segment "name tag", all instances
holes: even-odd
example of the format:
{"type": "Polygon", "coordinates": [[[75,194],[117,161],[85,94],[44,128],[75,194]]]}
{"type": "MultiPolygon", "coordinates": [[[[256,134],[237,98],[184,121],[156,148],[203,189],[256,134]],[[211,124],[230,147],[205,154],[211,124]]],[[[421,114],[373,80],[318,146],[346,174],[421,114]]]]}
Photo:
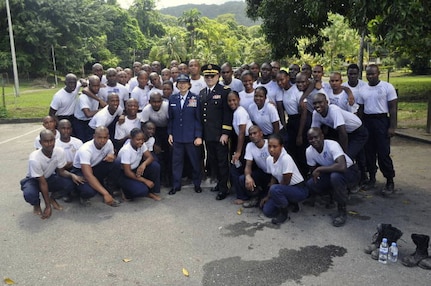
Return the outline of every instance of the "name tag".
{"type": "Polygon", "coordinates": [[[174,106],[172,107],[176,106],[176,103],[171,103],[170,106],[174,106]]]}
{"type": "Polygon", "coordinates": [[[221,95],[215,95],[211,98],[214,99],[221,99],[221,95]]]}

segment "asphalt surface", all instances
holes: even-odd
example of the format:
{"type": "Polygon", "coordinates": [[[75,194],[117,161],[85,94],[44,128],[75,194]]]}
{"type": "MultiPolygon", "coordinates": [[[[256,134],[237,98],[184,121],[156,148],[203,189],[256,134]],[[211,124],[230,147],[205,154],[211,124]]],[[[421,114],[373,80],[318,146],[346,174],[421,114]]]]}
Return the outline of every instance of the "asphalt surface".
{"type": "MultiPolygon", "coordinates": [[[[25,202],[18,181],[26,175],[28,154],[33,150],[33,140],[41,129],[40,123],[0,124],[0,151],[1,155],[0,190],[0,278],[8,277],[20,285],[392,285],[431,285],[431,271],[404,267],[401,263],[382,265],[363,253],[363,248],[369,243],[378,223],[391,223],[405,233],[399,242],[400,258],[414,252],[414,246],[410,238],[411,233],[431,234],[431,191],[429,175],[429,164],[431,157],[431,145],[394,138],[392,152],[397,174],[395,180],[397,193],[389,198],[382,198],[377,191],[360,192],[352,196],[348,206],[349,216],[345,227],[338,228],[332,227],[330,215],[335,209],[326,209],[323,202],[313,207],[302,206],[300,213],[290,213],[291,220],[277,228],[257,209],[244,209],[238,214],[239,207],[233,204],[234,194],[223,201],[216,201],[214,193],[209,192],[209,184],[203,184],[204,193],[196,194],[191,186],[187,186],[174,196],[167,196],[168,189],[162,189],[162,201],[156,202],[148,198],[137,200],[114,208],[104,205],[100,197],[93,198],[91,207],[83,207],[76,201],[69,204],[63,203],[64,211],[54,211],[51,219],[43,220],[32,214],[32,207],[25,202]],[[183,268],[190,274],[187,278],[183,273],[183,268]]],[[[378,175],[379,188],[383,186],[384,179],[378,175]]]]}

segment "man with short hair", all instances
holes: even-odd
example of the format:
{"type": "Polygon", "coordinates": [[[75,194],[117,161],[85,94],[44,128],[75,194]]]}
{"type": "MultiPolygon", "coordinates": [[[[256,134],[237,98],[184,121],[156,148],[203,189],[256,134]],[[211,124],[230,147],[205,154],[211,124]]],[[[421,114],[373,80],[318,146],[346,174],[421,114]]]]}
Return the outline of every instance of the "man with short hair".
{"type": "Polygon", "coordinates": [[[21,189],[23,191],[24,199],[33,206],[33,211],[35,215],[41,216],[42,220],[50,217],[52,213],[51,205],[59,211],[63,208],[57,203],[56,199],[69,194],[74,188],[74,184],[83,184],[83,178],[69,172],[64,168],[66,165],[66,157],[62,148],[55,147],[55,138],[53,133],[49,130],[43,130],[39,133],[41,148],[32,152],[29,157],[28,172],[26,178],[20,181],[21,189]],[[39,193],[41,193],[45,204],[45,209],[42,211],[40,204],[40,197],[39,193]]]}
{"type": "Polygon", "coordinates": [[[277,61],[272,61],[270,64],[272,68],[272,79],[275,83],[277,80],[276,78],[278,73],[281,69],[281,66],[279,62],[277,61]]]}
{"type": "Polygon", "coordinates": [[[94,63],[92,67],[92,71],[93,75],[96,75],[99,79],[102,85],[105,85],[107,81],[105,74],[104,76],[104,71],[103,66],[99,63],[94,63]]]}
{"type": "Polygon", "coordinates": [[[108,95],[112,93],[116,93],[119,97],[119,105],[123,110],[124,108],[124,104],[127,99],[129,99],[129,92],[126,87],[122,85],[117,82],[117,71],[113,68],[109,68],[106,73],[107,81],[106,86],[100,88],[98,96],[104,100],[106,103],[108,99],[108,95]]]}
{"type": "Polygon", "coordinates": [[[229,153],[228,144],[229,137],[232,131],[233,111],[228,107],[227,99],[230,89],[219,84],[220,70],[219,66],[212,64],[207,64],[201,68],[204,76],[207,87],[201,90],[199,95],[201,102],[201,111],[203,130],[203,137],[205,141],[205,145],[207,150],[207,161],[209,171],[216,175],[218,181],[214,191],[218,192],[216,199],[221,200],[225,199],[229,193],[228,183],[229,173],[229,164],[228,157],[229,153]]]}
{"type": "Polygon", "coordinates": [[[280,97],[280,91],[279,87],[276,82],[272,81],[272,68],[270,64],[268,63],[263,63],[261,66],[260,73],[261,71],[261,76],[256,82],[256,84],[254,84],[254,88],[261,86],[265,87],[267,91],[267,99],[274,104],[278,101],[283,101],[280,97]]]}
{"type": "Polygon", "coordinates": [[[311,196],[328,190],[337,204],[338,208],[338,212],[333,218],[332,223],[334,227],[339,227],[345,224],[347,217],[346,205],[348,197],[348,188],[355,186],[359,180],[359,172],[357,167],[349,156],[344,153],[341,147],[336,141],[330,140],[325,140],[322,132],[320,128],[314,127],[309,130],[307,134],[310,145],[306,151],[307,162],[310,167],[311,177],[306,184],[311,196]]]}
{"type": "Polygon", "coordinates": [[[97,96],[99,92],[100,88],[100,79],[94,75],[89,77],[89,86],[84,88],[83,92],[79,97],[78,102],[75,109],[74,114],[75,119],[73,123],[73,128],[75,131],[76,137],[85,142],[91,139],[93,131],[88,124],[92,117],[98,112],[99,108],[99,101],[95,99],[84,94],[85,89],[89,91],[87,92],[97,96]]]}
{"type": "Polygon", "coordinates": [[[153,61],[151,64],[151,70],[159,75],[160,75],[161,71],[161,63],[158,61],[153,61]]]}
{"type": "Polygon", "coordinates": [[[160,75],[155,72],[151,72],[153,73],[150,73],[149,77],[151,85],[151,90],[150,88],[149,95],[150,95],[154,93],[158,93],[162,94],[163,93],[162,88],[162,84],[160,75]]]}
{"type": "Polygon", "coordinates": [[[245,149],[245,153],[244,158],[246,162],[243,175],[239,176],[238,184],[235,186],[237,197],[235,201],[236,204],[242,204],[245,208],[254,207],[258,205],[261,198],[265,197],[268,189],[268,185],[271,179],[272,175],[267,173],[267,168],[266,159],[269,155],[267,139],[263,139],[263,133],[259,126],[254,125],[249,128],[249,137],[251,142],[248,143],[245,149]]]}
{"type": "Polygon", "coordinates": [[[227,62],[221,66],[222,81],[219,81],[221,85],[229,87],[230,89],[235,91],[239,93],[240,92],[244,90],[244,87],[241,80],[238,79],[233,77],[233,70],[231,64],[227,62]]]}
{"type": "Polygon", "coordinates": [[[91,205],[90,198],[95,196],[98,193],[103,196],[104,202],[108,205],[115,207],[119,205],[119,202],[114,199],[104,185],[104,181],[109,177],[112,179],[117,180],[120,169],[119,166],[115,166],[114,162],[116,158],[113,145],[109,137],[109,132],[107,128],[102,126],[96,128],[93,137],[93,139],[83,144],[76,154],[73,164],[74,168],[73,172],[76,174],[84,177],[86,181],[77,187],[81,199],[81,203],[85,206],[91,205]]]}
{"type": "Polygon", "coordinates": [[[65,87],[56,92],[51,102],[49,111],[49,115],[57,118],[57,122],[63,119],[67,119],[72,122],[74,117],[73,115],[78,95],[79,89],[81,85],[78,86],[77,82],[78,82],[76,75],[70,73],[65,76],[65,87]]]}
{"type": "Polygon", "coordinates": [[[206,87],[206,84],[204,79],[201,75],[200,64],[198,60],[196,59],[191,59],[188,66],[188,70],[190,74],[190,82],[191,86],[190,91],[191,92],[197,95],[198,95],[201,90],[206,87]]]}
{"type": "Polygon", "coordinates": [[[131,98],[126,101],[126,115],[124,121],[121,125],[118,121],[117,124],[116,122],[114,139],[113,143],[116,151],[118,152],[124,144],[126,140],[130,138],[130,131],[134,128],[141,128],[141,123],[140,119],[137,115],[138,109],[139,107],[137,99],[131,98]]]}
{"type": "Polygon", "coordinates": [[[371,64],[366,68],[366,73],[368,84],[360,90],[360,95],[357,100],[359,107],[358,115],[363,119],[365,127],[369,130],[369,138],[365,146],[367,168],[370,177],[367,188],[373,188],[376,182],[376,171],[377,173],[376,158],[377,158],[380,169],[387,181],[385,187],[382,191],[382,195],[394,193],[394,182],[395,172],[392,160],[390,156],[390,138],[394,136],[397,123],[397,94],[395,88],[389,83],[379,79],[380,72],[377,65],[371,64]]]}
{"type": "Polygon", "coordinates": [[[119,104],[120,100],[118,94],[114,93],[109,94],[107,99],[108,105],[102,109],[97,113],[93,116],[89,123],[89,125],[92,129],[96,129],[97,127],[102,126],[107,127],[111,135],[111,140],[113,140],[115,132],[115,125],[118,120],[118,118],[123,112],[123,108],[119,104]]]}
{"type": "Polygon", "coordinates": [[[294,85],[296,81],[296,75],[300,72],[300,68],[298,64],[291,64],[289,67],[289,76],[291,85],[294,85]]]}
{"type": "MultiPolygon", "coordinates": [[[[60,138],[60,134],[57,130],[57,122],[55,118],[56,117],[50,116],[49,115],[44,117],[42,122],[45,129],[49,130],[54,134],[55,138],[56,139],[60,138]]],[[[37,135],[34,142],[34,147],[35,149],[39,149],[43,147],[41,145],[40,142],[40,137],[41,136],[37,135]]]]}

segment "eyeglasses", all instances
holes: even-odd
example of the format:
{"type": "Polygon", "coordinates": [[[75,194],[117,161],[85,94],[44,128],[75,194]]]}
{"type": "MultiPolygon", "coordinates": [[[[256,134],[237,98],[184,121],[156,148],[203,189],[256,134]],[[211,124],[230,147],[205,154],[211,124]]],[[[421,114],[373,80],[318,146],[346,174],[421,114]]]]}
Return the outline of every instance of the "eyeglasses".
{"type": "Polygon", "coordinates": [[[214,75],[204,75],[205,78],[213,78],[216,76],[214,75]]]}

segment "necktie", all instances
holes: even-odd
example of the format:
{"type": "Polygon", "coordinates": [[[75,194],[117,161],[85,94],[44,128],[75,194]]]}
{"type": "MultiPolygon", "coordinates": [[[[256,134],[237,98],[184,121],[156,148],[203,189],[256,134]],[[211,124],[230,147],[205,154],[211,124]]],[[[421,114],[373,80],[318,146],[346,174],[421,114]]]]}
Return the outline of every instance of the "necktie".
{"type": "Polygon", "coordinates": [[[183,108],[185,100],[185,96],[181,96],[181,108],[183,108]]]}

